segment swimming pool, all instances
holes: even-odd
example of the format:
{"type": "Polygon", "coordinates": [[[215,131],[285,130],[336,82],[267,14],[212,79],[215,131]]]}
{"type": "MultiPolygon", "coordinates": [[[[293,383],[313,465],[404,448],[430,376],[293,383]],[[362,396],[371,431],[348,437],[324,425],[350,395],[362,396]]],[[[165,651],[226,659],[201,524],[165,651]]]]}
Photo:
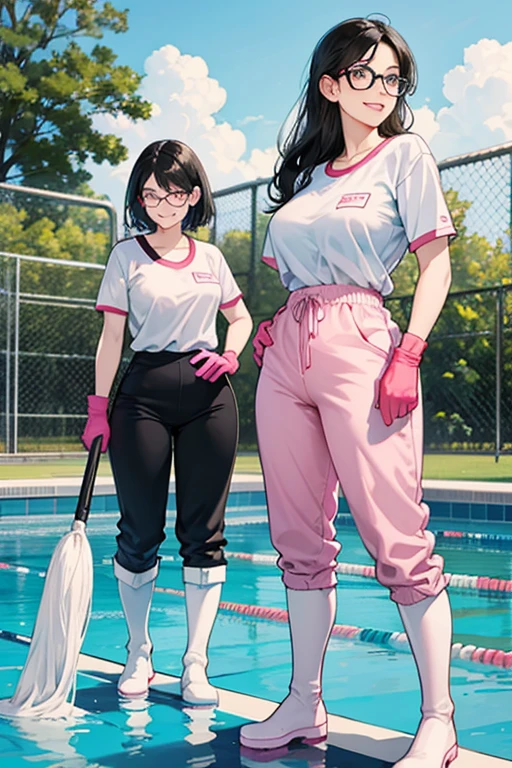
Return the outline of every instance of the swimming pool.
{"type": "MultiPolygon", "coordinates": [[[[333,636],[328,651],[324,671],[324,695],[329,712],[376,725],[413,733],[419,717],[419,692],[412,656],[389,647],[333,636]]],[[[213,682],[222,688],[279,701],[284,697],[289,680],[290,651],[287,625],[221,610],[212,636],[209,672],[213,682]]],[[[44,581],[36,575],[46,567],[53,548],[70,525],[67,515],[4,516],[0,528],[0,561],[29,568],[28,574],[7,570],[0,573],[1,629],[23,634],[31,632],[44,581]]],[[[454,660],[452,678],[460,745],[503,758],[512,757],[512,725],[509,714],[512,689],[512,670],[454,660]]],[[[126,631],[110,560],[114,548],[117,514],[97,512],[91,516],[88,532],[95,564],[95,581],[92,618],[83,649],[84,653],[119,662],[125,659],[126,631]]],[[[483,595],[474,591],[453,589],[450,593],[454,615],[454,641],[507,650],[512,648],[512,593],[483,595]]],[[[157,700],[149,709],[122,710],[110,700],[116,691],[88,678],[85,696],[76,703],[92,712],[109,712],[100,716],[118,734],[120,726],[127,743],[114,747],[138,753],[149,738],[158,751],[157,731],[163,738],[166,706],[157,700]],[[133,734],[129,722],[136,723],[133,734]]],[[[339,584],[337,623],[401,632],[398,610],[375,580],[343,575],[339,584]]],[[[91,724],[74,726],[71,733],[60,734],[56,741],[68,744],[70,755],[59,753],[61,762],[42,756],[51,746],[52,732],[39,728],[39,739],[48,740],[45,748],[35,747],[37,736],[21,738],[13,726],[0,723],[0,749],[10,748],[13,756],[8,766],[25,765],[20,754],[33,746],[40,766],[122,765],[104,760],[105,751],[94,752],[91,724]]],[[[186,635],[183,597],[158,591],[154,598],[151,620],[155,669],[179,676],[186,635]]],[[[507,579],[512,578],[512,551],[506,546],[507,528],[501,540],[494,540],[493,547],[467,539],[439,538],[437,550],[445,557],[447,572],[481,574],[507,579]]],[[[285,607],[285,594],[277,568],[245,559],[231,559],[222,600],[251,605],[285,607]]],[[[230,552],[273,554],[263,509],[253,496],[244,502],[240,495],[228,516],[227,534],[230,552]]],[[[160,589],[181,590],[181,567],[173,534],[173,514],[171,510],[158,583],[160,589]]],[[[0,697],[12,693],[26,649],[4,640],[0,642],[3,664],[0,674],[0,697]]],[[[338,535],[344,546],[339,559],[346,563],[372,563],[354,528],[341,516],[338,535]]],[[[235,735],[241,719],[210,711],[210,725],[235,735]]],[[[208,723],[187,722],[178,706],[176,743],[208,723]]],[[[202,766],[200,751],[182,764],[202,766]]],[[[431,528],[448,529],[453,523],[434,519],[431,528]]],[[[479,525],[481,534],[493,526],[486,522],[479,525]]],[[[472,524],[460,522],[457,528],[469,530],[472,524]]],[[[169,729],[175,714],[169,713],[169,729]]],[[[216,750],[223,743],[216,738],[216,750]]]]}

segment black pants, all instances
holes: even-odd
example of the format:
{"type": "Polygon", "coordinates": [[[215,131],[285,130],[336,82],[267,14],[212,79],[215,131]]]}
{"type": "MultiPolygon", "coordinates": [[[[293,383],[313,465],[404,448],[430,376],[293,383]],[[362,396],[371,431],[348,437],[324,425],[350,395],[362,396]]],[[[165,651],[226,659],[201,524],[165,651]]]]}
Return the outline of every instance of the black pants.
{"type": "Polygon", "coordinates": [[[226,376],[212,383],[195,376],[196,367],[189,363],[195,353],[140,352],[135,355],[121,384],[112,410],[111,421],[110,457],[121,513],[116,561],[132,573],[143,573],[156,565],[159,546],[166,539],[164,533],[173,442],[174,442],[177,513],[176,532],[185,566],[200,568],[227,564],[223,553],[225,508],[238,440],[238,414],[234,394],[226,376]]]}

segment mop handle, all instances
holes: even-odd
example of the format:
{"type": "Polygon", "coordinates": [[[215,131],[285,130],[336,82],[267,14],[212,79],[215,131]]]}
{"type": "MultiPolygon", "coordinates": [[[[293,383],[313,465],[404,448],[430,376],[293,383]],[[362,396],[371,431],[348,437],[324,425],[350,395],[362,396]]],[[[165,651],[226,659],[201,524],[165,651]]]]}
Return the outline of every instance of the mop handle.
{"type": "Polygon", "coordinates": [[[93,441],[89,453],[75,513],[74,521],[80,521],[86,524],[89,512],[95,480],[99,463],[103,436],[99,434],[93,441]]]}

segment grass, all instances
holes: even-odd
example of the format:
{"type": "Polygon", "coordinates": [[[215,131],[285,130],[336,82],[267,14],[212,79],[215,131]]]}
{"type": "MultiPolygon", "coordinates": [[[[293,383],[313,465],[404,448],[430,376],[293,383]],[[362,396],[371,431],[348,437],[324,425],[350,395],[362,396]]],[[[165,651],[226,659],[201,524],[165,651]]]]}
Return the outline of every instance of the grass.
{"type": "MultiPolygon", "coordinates": [[[[512,456],[502,456],[497,464],[492,456],[449,454],[426,455],[424,463],[424,479],[460,480],[473,480],[500,482],[512,482],[512,456]]],[[[0,480],[48,479],[56,477],[81,477],[85,466],[85,452],[83,458],[73,458],[50,461],[32,461],[19,464],[0,464],[0,480]]],[[[234,472],[250,474],[261,472],[259,457],[255,455],[242,455],[237,458],[234,472]]],[[[111,476],[110,466],[107,458],[103,456],[97,473],[102,476],[111,476]]]]}

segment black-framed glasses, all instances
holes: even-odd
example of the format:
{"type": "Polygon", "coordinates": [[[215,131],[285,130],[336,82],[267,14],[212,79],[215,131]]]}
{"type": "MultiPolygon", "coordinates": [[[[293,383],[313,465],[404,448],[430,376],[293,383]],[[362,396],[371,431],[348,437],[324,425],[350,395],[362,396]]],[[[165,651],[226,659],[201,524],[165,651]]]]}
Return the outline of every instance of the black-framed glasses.
{"type": "Polygon", "coordinates": [[[163,197],[158,196],[155,192],[149,191],[143,191],[140,197],[140,201],[146,208],[156,208],[164,200],[173,207],[183,207],[191,194],[183,190],[173,190],[163,197]]]}
{"type": "Polygon", "coordinates": [[[354,90],[367,90],[371,88],[377,79],[381,79],[388,95],[398,97],[405,94],[409,86],[409,81],[405,78],[393,73],[387,75],[377,74],[370,66],[362,64],[358,64],[347,69],[343,69],[338,73],[338,77],[346,76],[349,84],[354,90]]]}

